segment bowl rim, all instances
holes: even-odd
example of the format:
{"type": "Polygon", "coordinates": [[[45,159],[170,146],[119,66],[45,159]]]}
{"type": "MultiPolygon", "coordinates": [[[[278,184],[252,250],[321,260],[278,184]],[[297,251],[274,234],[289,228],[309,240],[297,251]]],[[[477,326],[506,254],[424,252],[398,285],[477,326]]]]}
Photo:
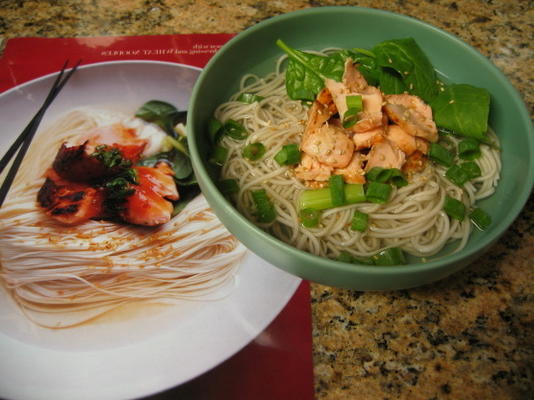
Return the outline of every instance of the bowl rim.
{"type": "MultiPolygon", "coordinates": [[[[495,233],[483,236],[476,244],[469,248],[431,260],[403,265],[389,266],[372,266],[348,263],[312,254],[286,243],[260,228],[241,214],[233,204],[222,195],[209,175],[200,156],[195,140],[191,140],[190,147],[195,173],[207,177],[201,186],[214,197],[214,201],[225,207],[225,212],[231,220],[237,220],[240,225],[263,241],[267,241],[272,247],[296,256],[306,263],[319,264],[327,271],[336,271],[350,273],[357,271],[371,276],[404,275],[439,269],[474,257],[494,243],[500,236],[504,234],[523,209],[534,186],[534,169],[529,169],[527,179],[528,184],[516,197],[515,206],[507,213],[505,218],[495,221],[496,225],[492,228],[495,233]]],[[[452,41],[456,46],[460,46],[498,78],[518,110],[526,130],[530,153],[534,155],[534,129],[525,104],[516,88],[512,85],[502,71],[476,49],[458,37],[442,29],[416,18],[390,11],[358,6],[326,6],[308,8],[289,12],[269,18],[243,30],[231,39],[209,60],[195,84],[191,95],[190,104],[195,102],[208,72],[228,50],[235,46],[242,39],[281,21],[324,13],[348,13],[393,17],[435,32],[446,40],[452,41]]],[[[189,111],[187,125],[188,135],[193,136],[195,131],[194,112],[189,111]]]]}

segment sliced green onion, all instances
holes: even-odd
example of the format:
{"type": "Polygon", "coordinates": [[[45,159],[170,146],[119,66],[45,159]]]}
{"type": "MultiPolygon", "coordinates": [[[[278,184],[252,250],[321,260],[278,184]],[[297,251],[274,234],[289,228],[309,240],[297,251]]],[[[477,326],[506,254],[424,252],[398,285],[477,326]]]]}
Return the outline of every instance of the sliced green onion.
{"type": "Polygon", "coordinates": [[[301,210],[299,214],[302,225],[308,228],[314,227],[318,225],[320,218],[320,213],[317,209],[308,208],[306,209],[301,210]]]}
{"type": "Polygon", "coordinates": [[[394,247],[388,248],[370,257],[374,260],[374,264],[380,266],[388,266],[401,265],[406,264],[406,259],[404,253],[401,249],[394,247]]]}
{"type": "Polygon", "coordinates": [[[256,143],[251,143],[244,147],[242,153],[243,157],[248,159],[252,161],[256,161],[263,157],[263,154],[264,156],[266,150],[264,145],[263,144],[259,142],[254,142],[256,143]]]}
{"type": "Polygon", "coordinates": [[[337,261],[349,263],[353,263],[354,259],[354,257],[349,253],[345,251],[341,251],[337,257],[337,261]]]}
{"type": "Polygon", "coordinates": [[[453,165],[454,161],[454,154],[441,145],[436,143],[431,143],[429,150],[429,157],[434,161],[442,165],[449,167],[453,165]]]}
{"type": "Polygon", "coordinates": [[[449,196],[446,196],[443,207],[444,211],[452,218],[462,221],[465,217],[466,211],[464,203],[460,201],[449,196]]]}
{"type": "Polygon", "coordinates": [[[367,185],[366,196],[368,201],[381,204],[385,203],[389,200],[392,190],[392,186],[388,184],[384,183],[376,182],[369,182],[367,185]]]}
{"type": "Polygon", "coordinates": [[[469,176],[468,174],[461,166],[457,165],[453,165],[446,171],[445,175],[450,181],[456,185],[461,187],[462,186],[469,180],[469,176]]]}
{"type": "Polygon", "coordinates": [[[368,218],[369,218],[368,214],[362,212],[358,210],[356,210],[351,221],[351,229],[357,231],[363,232],[367,229],[368,223],[368,218]]]}
{"type": "Polygon", "coordinates": [[[300,161],[300,152],[297,144],[290,144],[282,147],[282,149],[274,156],[274,160],[280,165],[284,166],[296,164],[300,161]]]}
{"type": "Polygon", "coordinates": [[[490,215],[480,208],[475,208],[469,215],[469,217],[475,226],[482,231],[487,229],[491,224],[492,220],[490,215]]]}
{"type": "Polygon", "coordinates": [[[362,111],[363,107],[363,99],[361,95],[348,95],[350,96],[346,96],[346,105],[348,109],[356,109],[358,113],[359,112],[362,111]]]}
{"type": "Polygon", "coordinates": [[[401,170],[400,170],[396,168],[392,168],[391,170],[390,168],[391,173],[390,180],[389,178],[390,183],[396,186],[396,187],[400,187],[407,186],[408,182],[401,170]]]}
{"type": "Polygon", "coordinates": [[[460,166],[466,173],[469,177],[469,179],[473,179],[481,176],[482,172],[479,166],[476,162],[472,161],[463,162],[460,166]]]}
{"type": "Polygon", "coordinates": [[[220,190],[223,195],[224,193],[224,195],[237,193],[239,190],[239,186],[236,179],[223,179],[225,180],[220,180],[217,184],[218,189],[220,190]]]}
{"type": "Polygon", "coordinates": [[[473,138],[467,138],[459,142],[458,147],[458,154],[461,159],[469,160],[473,160],[480,157],[481,154],[479,142],[473,138]]]}
{"type": "Polygon", "coordinates": [[[374,167],[365,174],[366,178],[368,182],[391,183],[398,187],[405,186],[409,183],[402,172],[402,171],[397,168],[390,168],[374,167]]]}
{"type": "Polygon", "coordinates": [[[211,118],[208,124],[208,133],[210,140],[212,144],[216,144],[219,140],[220,138],[223,125],[220,121],[214,118],[211,118]]]}
{"type": "Polygon", "coordinates": [[[232,119],[228,119],[224,124],[222,128],[222,133],[231,137],[236,140],[241,140],[245,139],[248,135],[248,133],[243,125],[232,119]]]}
{"type": "MultiPolygon", "coordinates": [[[[305,209],[310,208],[318,210],[333,208],[332,200],[330,190],[330,188],[324,188],[322,189],[316,189],[304,190],[301,194],[299,200],[299,209],[305,209]]],[[[352,204],[364,202],[366,199],[363,184],[345,184],[344,187],[346,204],[352,204]]]]}
{"type": "Polygon", "coordinates": [[[346,203],[345,196],[344,186],[345,184],[342,175],[332,175],[329,179],[329,188],[333,206],[336,207],[344,205],[346,203]]]}
{"type": "Polygon", "coordinates": [[[222,146],[219,145],[214,148],[212,156],[210,160],[212,163],[220,166],[224,165],[228,157],[228,149],[222,146]]]}
{"type": "Polygon", "coordinates": [[[276,212],[272,203],[267,194],[265,189],[260,189],[251,191],[252,197],[256,208],[255,215],[258,221],[264,223],[270,223],[276,219],[276,212]]]}
{"type": "Polygon", "coordinates": [[[365,176],[368,182],[377,182],[386,183],[389,179],[391,175],[391,169],[384,168],[380,167],[372,167],[365,175],[365,176]]]}
{"type": "Polygon", "coordinates": [[[337,261],[354,264],[374,265],[374,261],[371,258],[355,257],[353,255],[346,251],[341,251],[337,257],[337,261]]]}
{"type": "Polygon", "coordinates": [[[357,114],[362,111],[363,107],[363,100],[361,95],[350,95],[346,97],[346,102],[347,110],[343,116],[343,128],[349,128],[354,125],[357,121],[357,114]]]}
{"type": "Polygon", "coordinates": [[[240,95],[237,99],[237,101],[249,104],[256,102],[258,102],[264,99],[264,97],[251,93],[245,92],[240,95]]]}

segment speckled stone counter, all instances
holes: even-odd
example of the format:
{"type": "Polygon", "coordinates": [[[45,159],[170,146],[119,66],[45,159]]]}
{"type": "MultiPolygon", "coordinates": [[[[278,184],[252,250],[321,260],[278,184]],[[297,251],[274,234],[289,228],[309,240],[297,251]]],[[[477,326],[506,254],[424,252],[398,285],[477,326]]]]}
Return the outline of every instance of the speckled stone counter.
{"type": "MultiPolygon", "coordinates": [[[[533,399],[534,392],[534,200],[532,196],[526,208],[504,236],[485,256],[463,271],[443,281],[426,287],[395,292],[369,293],[338,289],[312,284],[312,294],[315,386],[317,399],[363,399],[367,400],[423,399],[427,400],[448,399],[533,399]]],[[[447,0],[271,1],[249,0],[236,1],[208,0],[186,1],[163,0],[155,1],[133,0],[30,1],[0,0],[0,36],[5,39],[20,36],[68,37],[82,36],[238,32],[268,17],[306,7],[333,5],[355,5],[385,9],[418,18],[455,34],[490,58],[507,76],[520,92],[532,115],[534,110],[533,26],[534,4],[531,0],[447,0]]]]}

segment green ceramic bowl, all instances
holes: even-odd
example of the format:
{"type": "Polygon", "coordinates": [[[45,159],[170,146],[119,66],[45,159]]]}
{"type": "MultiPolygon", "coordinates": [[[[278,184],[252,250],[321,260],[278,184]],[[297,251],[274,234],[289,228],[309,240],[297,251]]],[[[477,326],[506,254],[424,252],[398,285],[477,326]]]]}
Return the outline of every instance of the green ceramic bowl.
{"type": "Polygon", "coordinates": [[[199,77],[190,100],[187,126],[193,165],[203,193],[219,218],[228,229],[251,250],[274,265],[294,275],[323,284],[360,290],[387,290],[408,288],[425,284],[444,278],[474,261],[503,234],[517,216],[526,202],[534,183],[534,132],[530,118],[519,95],[500,71],[481,54],[454,36],[418,20],[384,11],[355,7],[325,7],[302,10],[278,16],[262,22],[242,32],[226,44],[210,61],[199,77]],[[206,161],[210,145],[206,135],[208,122],[216,107],[237,91],[240,77],[248,72],[263,76],[274,69],[275,61],[283,53],[274,43],[279,38],[299,49],[320,49],[333,46],[369,48],[383,40],[410,37],[415,39],[441,75],[452,82],[467,83],[488,89],[491,94],[490,124],[499,136],[502,143],[503,174],[496,193],[479,204],[492,215],[493,224],[486,232],[474,231],[466,247],[458,253],[443,257],[436,261],[391,267],[360,266],[321,258],[293,248],[260,229],[246,219],[220,193],[209,175],[206,161]]]}

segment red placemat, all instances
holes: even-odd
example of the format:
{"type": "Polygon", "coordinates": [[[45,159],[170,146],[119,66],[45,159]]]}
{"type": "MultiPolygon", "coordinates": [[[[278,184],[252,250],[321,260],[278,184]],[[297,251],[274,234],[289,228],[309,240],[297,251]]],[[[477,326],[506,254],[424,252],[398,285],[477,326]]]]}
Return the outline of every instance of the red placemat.
{"type": "MultiPolygon", "coordinates": [[[[308,282],[302,282],[292,299],[274,321],[252,342],[228,360],[201,376],[185,384],[150,397],[155,400],[180,398],[200,400],[281,399],[314,399],[310,299],[308,282]]],[[[0,92],[41,76],[56,72],[61,68],[65,59],[70,59],[72,65],[77,59],[82,59],[82,65],[106,61],[127,60],[151,60],[173,62],[199,67],[203,67],[214,53],[234,35],[230,34],[192,34],[188,35],[173,35],[67,38],[16,38],[8,40],[0,62],[0,92]]]]}

